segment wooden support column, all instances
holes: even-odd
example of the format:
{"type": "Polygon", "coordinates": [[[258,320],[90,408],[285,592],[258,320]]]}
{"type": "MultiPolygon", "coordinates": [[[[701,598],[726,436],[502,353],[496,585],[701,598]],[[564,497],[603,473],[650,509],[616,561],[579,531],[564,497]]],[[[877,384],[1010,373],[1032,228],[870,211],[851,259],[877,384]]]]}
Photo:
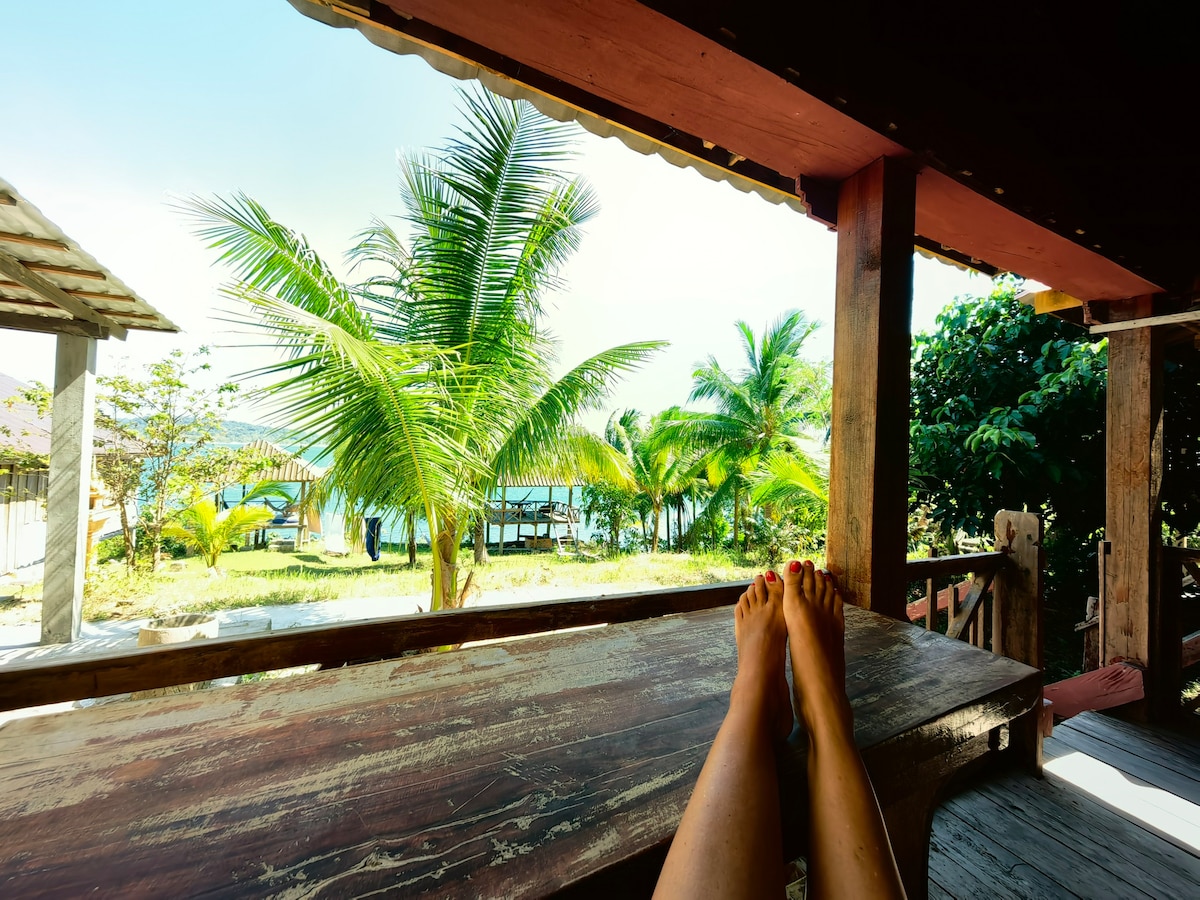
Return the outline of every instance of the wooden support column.
{"type": "Polygon", "coordinates": [[[882,158],[842,183],[839,196],[829,508],[826,557],[847,601],[898,618],[905,618],[905,580],[909,423],[910,345],[915,201],[915,174],[902,163],[882,158]]]}
{"type": "Polygon", "coordinates": [[[993,587],[993,652],[1040,669],[1044,669],[1042,624],[1043,616],[1043,531],[1041,519],[1033,513],[1002,510],[995,515],[995,547],[1008,555],[1007,564],[998,571],[993,587]]]}
{"type": "MultiPolygon", "coordinates": [[[[1164,690],[1169,688],[1159,676],[1160,651],[1156,637],[1162,630],[1158,621],[1161,542],[1162,410],[1162,338],[1151,326],[1113,332],[1109,337],[1106,448],[1106,540],[1111,543],[1111,553],[1107,561],[1100,622],[1102,666],[1123,660],[1146,667],[1147,696],[1152,710],[1160,705],[1164,690]]],[[[1113,320],[1145,317],[1151,313],[1150,297],[1112,304],[1113,320]]]]}
{"type": "Polygon", "coordinates": [[[95,393],[96,342],[94,338],[60,334],[57,341],[47,508],[47,534],[41,628],[41,644],[68,643],[80,636],[93,445],[95,393]]]}

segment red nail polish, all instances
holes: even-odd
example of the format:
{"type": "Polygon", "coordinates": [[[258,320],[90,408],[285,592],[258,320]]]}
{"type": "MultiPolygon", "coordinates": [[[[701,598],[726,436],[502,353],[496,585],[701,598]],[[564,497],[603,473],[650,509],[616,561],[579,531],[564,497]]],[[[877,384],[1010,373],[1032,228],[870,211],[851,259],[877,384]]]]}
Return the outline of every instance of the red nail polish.
{"type": "Polygon", "coordinates": [[[776,579],[775,573],[771,570],[768,570],[765,574],[765,580],[768,582],[774,582],[776,579]]]}
{"type": "Polygon", "coordinates": [[[790,570],[793,574],[801,572],[801,564],[798,560],[793,560],[789,566],[790,570]]]}

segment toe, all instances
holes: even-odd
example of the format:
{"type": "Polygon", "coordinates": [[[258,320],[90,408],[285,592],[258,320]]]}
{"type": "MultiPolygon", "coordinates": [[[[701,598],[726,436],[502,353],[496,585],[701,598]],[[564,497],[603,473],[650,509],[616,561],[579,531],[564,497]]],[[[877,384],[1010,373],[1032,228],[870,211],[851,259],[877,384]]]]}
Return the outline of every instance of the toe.
{"type": "Polygon", "coordinates": [[[801,582],[803,594],[807,599],[812,600],[817,599],[815,569],[810,559],[806,560],[803,565],[803,569],[801,582]]]}
{"type": "Polygon", "coordinates": [[[814,571],[814,576],[816,595],[819,606],[832,613],[834,592],[832,577],[825,569],[819,569],[814,571]]]}
{"type": "Polygon", "coordinates": [[[768,595],[768,592],[764,576],[760,575],[755,577],[748,592],[751,608],[757,608],[765,603],[768,595]]]}
{"type": "Polygon", "coordinates": [[[784,567],[783,578],[783,583],[785,587],[794,589],[798,587],[801,578],[802,566],[798,560],[792,560],[784,567]]]}
{"type": "Polygon", "coordinates": [[[782,600],[783,592],[783,582],[779,575],[772,570],[768,570],[765,574],[765,579],[768,603],[778,603],[782,600]]]}

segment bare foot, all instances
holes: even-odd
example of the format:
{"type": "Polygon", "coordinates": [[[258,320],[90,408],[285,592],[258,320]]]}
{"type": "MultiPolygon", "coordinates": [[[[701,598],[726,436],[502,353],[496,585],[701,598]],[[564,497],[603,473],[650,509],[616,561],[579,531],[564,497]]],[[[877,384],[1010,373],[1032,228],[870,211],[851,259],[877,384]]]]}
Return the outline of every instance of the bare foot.
{"type": "Polygon", "coordinates": [[[741,707],[756,716],[761,716],[773,739],[784,740],[792,730],[793,718],[785,672],[785,650],[787,631],[782,610],[783,582],[775,572],[769,572],[764,576],[757,576],[740,598],[735,607],[735,638],[738,650],[738,668],[731,694],[731,711],[741,707]]]}
{"type": "Polygon", "coordinates": [[[831,576],[815,569],[811,561],[800,562],[793,560],[785,566],[783,577],[783,607],[791,658],[796,713],[812,740],[833,727],[847,728],[853,724],[845,687],[844,619],[841,599],[831,576]]]}

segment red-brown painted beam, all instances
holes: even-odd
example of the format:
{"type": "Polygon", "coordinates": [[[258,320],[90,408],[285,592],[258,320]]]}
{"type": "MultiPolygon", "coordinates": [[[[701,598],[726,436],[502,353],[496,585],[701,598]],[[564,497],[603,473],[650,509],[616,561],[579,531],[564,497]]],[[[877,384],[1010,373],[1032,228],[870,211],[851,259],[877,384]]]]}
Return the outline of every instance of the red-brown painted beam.
{"type": "MultiPolygon", "coordinates": [[[[451,35],[517,62],[528,72],[548,76],[600,100],[588,111],[612,117],[610,104],[725,148],[792,181],[802,176],[838,183],[880,157],[910,157],[911,150],[874,131],[780,77],[677,22],[633,0],[456,0],[383,0],[377,4],[446,32],[441,44],[455,44],[450,55],[463,56],[463,47],[451,35]]],[[[1118,299],[1156,292],[1159,286],[1078,244],[1012,212],[939,171],[926,167],[918,178],[916,232],[923,237],[999,268],[1029,276],[1084,300],[1118,299]]]]}

